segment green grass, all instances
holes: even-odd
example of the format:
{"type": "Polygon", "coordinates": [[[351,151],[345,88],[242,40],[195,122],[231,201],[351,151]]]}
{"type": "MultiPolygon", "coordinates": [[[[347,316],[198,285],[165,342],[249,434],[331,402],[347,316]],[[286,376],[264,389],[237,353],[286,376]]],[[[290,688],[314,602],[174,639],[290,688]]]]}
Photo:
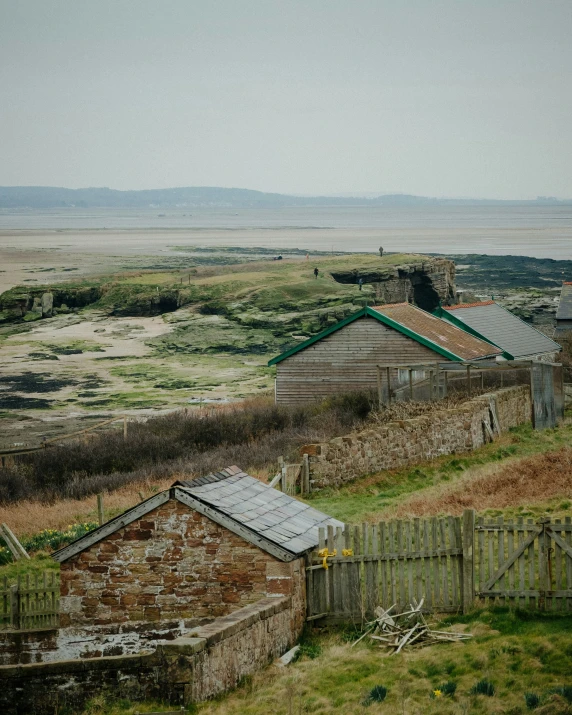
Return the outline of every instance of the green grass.
{"type": "MultiPolygon", "coordinates": [[[[341,631],[334,630],[313,636],[314,650],[286,668],[270,667],[245,680],[236,690],[211,702],[198,705],[194,711],[204,715],[284,715],[303,713],[330,715],[338,713],[421,713],[429,715],[509,713],[513,715],[523,715],[528,711],[524,693],[536,692],[542,704],[549,703],[554,691],[567,694],[572,683],[572,616],[553,614],[534,615],[502,608],[478,611],[466,616],[450,616],[433,624],[440,628],[460,628],[474,633],[474,638],[464,642],[434,645],[387,658],[374,643],[365,639],[353,649],[341,631]],[[494,695],[473,693],[482,680],[492,683],[494,695]],[[375,692],[380,700],[370,697],[375,692]]],[[[106,703],[102,697],[84,710],[91,715],[132,715],[136,709],[146,710],[135,703],[106,703]]],[[[147,703],[147,709],[158,708],[156,704],[147,703]]]]}
{"type": "Polygon", "coordinates": [[[60,564],[52,559],[50,555],[46,552],[41,552],[32,556],[29,560],[23,559],[19,561],[5,564],[0,566],[0,583],[2,583],[4,578],[7,578],[9,583],[15,583],[19,576],[24,578],[28,575],[33,578],[36,574],[40,576],[47,571],[52,571],[59,574],[60,564]]]}
{"type": "MultiPolygon", "coordinates": [[[[392,471],[386,471],[358,479],[341,488],[325,488],[305,500],[316,508],[345,522],[356,523],[381,517],[404,498],[414,492],[418,493],[442,483],[453,481],[470,469],[490,464],[500,463],[510,458],[516,459],[555,450],[570,445],[572,438],[572,421],[568,420],[556,429],[536,431],[528,424],[512,429],[494,442],[467,454],[445,456],[423,464],[392,471]]],[[[533,505],[528,511],[518,508],[500,511],[490,510],[481,513],[490,516],[504,515],[533,516],[537,513],[533,505]]],[[[565,500],[559,500],[548,508],[558,510],[561,503],[565,511],[571,505],[565,500]]],[[[546,505],[539,505],[538,510],[544,514],[546,505]]]]}

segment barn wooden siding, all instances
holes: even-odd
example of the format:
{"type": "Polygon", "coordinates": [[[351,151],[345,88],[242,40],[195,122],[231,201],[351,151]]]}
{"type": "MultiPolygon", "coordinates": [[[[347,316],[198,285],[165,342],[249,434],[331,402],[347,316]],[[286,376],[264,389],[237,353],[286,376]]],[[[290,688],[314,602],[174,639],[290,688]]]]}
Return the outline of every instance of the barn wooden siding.
{"type": "MultiPolygon", "coordinates": [[[[377,390],[377,365],[395,364],[399,365],[445,361],[444,357],[427,347],[370,317],[364,316],[277,364],[276,391],[276,402],[280,404],[299,404],[331,395],[354,391],[377,390]]],[[[396,380],[396,369],[391,377],[396,380]]]]}

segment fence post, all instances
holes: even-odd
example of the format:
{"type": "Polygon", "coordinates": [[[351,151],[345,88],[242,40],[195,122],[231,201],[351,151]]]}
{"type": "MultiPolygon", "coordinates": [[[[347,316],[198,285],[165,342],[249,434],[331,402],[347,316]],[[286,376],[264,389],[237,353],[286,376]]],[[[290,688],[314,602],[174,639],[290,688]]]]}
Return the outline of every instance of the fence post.
{"type": "Polygon", "coordinates": [[[19,589],[20,577],[18,577],[18,584],[11,586],[10,591],[10,622],[13,629],[19,629],[19,589]]]}
{"type": "Polygon", "coordinates": [[[302,478],[302,494],[310,494],[310,472],[309,457],[306,453],[303,455],[302,478]]]}
{"type": "Polygon", "coordinates": [[[540,610],[546,610],[546,594],[551,588],[549,568],[549,557],[550,539],[546,534],[546,525],[550,523],[550,518],[541,518],[538,523],[542,529],[538,536],[539,554],[539,592],[540,594],[538,604],[540,610]]]}
{"type": "Polygon", "coordinates": [[[387,388],[387,405],[391,407],[391,382],[390,367],[386,367],[387,388]]]}
{"type": "Polygon", "coordinates": [[[100,526],[105,522],[104,510],[103,495],[98,493],[97,498],[98,521],[100,526]]]}
{"type": "Polygon", "coordinates": [[[123,437],[124,441],[127,440],[127,428],[128,430],[127,423],[127,418],[125,415],[123,418],[123,437]]]}
{"type": "Polygon", "coordinates": [[[471,610],[474,600],[474,545],[475,523],[475,511],[472,509],[465,509],[463,513],[462,526],[462,609],[464,614],[471,610]]]}
{"type": "Polygon", "coordinates": [[[382,406],[383,401],[382,396],[381,370],[379,366],[377,366],[377,381],[378,403],[379,410],[382,406]]]}

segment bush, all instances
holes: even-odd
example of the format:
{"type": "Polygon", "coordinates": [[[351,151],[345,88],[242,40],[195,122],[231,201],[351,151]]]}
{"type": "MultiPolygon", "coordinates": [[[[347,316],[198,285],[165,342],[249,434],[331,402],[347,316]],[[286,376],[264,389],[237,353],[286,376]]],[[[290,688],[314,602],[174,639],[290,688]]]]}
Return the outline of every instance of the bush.
{"type": "Polygon", "coordinates": [[[529,692],[524,694],[524,697],[527,709],[532,710],[536,709],[540,704],[540,696],[535,693],[529,692]]]}
{"type": "Polygon", "coordinates": [[[31,553],[41,550],[48,549],[54,551],[82,537],[90,531],[98,527],[98,523],[94,522],[85,522],[68,526],[66,530],[62,531],[50,529],[43,530],[36,534],[30,537],[21,539],[22,546],[31,553]]]}
{"type": "Polygon", "coordinates": [[[476,683],[471,690],[471,694],[478,694],[485,695],[490,697],[494,696],[495,692],[495,688],[493,684],[485,679],[484,679],[476,683]]]}
{"type": "Polygon", "coordinates": [[[209,472],[231,464],[238,464],[243,468],[263,468],[275,463],[281,454],[299,459],[298,448],[305,443],[325,440],[345,433],[351,427],[358,424],[371,408],[369,397],[355,394],[301,407],[278,406],[269,400],[248,401],[234,406],[178,411],[130,425],[127,441],[119,430],[109,430],[89,442],[64,442],[53,448],[21,456],[15,464],[0,469],[0,503],[14,502],[21,499],[50,500],[63,497],[80,498],[152,477],[161,478],[184,474],[190,477],[209,472]]]}
{"type": "Polygon", "coordinates": [[[388,692],[387,688],[381,685],[376,685],[368,694],[364,700],[362,705],[368,706],[374,703],[380,703],[384,701],[386,697],[388,692]]]}
{"type": "Polygon", "coordinates": [[[454,697],[457,687],[456,682],[452,681],[447,681],[438,687],[437,690],[445,696],[454,697]]]}

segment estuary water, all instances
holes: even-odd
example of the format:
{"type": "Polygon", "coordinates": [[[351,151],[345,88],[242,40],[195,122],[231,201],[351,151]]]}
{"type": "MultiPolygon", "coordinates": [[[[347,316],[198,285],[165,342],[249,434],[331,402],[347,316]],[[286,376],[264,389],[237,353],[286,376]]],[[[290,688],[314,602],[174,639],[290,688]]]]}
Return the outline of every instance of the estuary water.
{"type": "Polygon", "coordinates": [[[76,208],[37,210],[0,210],[0,244],[6,240],[14,247],[19,244],[45,246],[57,235],[73,242],[75,248],[80,250],[95,249],[92,236],[99,234],[102,245],[111,242],[130,244],[146,251],[177,245],[213,246],[217,245],[345,251],[376,252],[381,244],[387,251],[446,253],[474,253],[528,255],[543,258],[572,259],[572,205],[546,206],[480,205],[470,206],[355,207],[232,208],[208,207],[198,208],[94,209],[76,208]]]}

